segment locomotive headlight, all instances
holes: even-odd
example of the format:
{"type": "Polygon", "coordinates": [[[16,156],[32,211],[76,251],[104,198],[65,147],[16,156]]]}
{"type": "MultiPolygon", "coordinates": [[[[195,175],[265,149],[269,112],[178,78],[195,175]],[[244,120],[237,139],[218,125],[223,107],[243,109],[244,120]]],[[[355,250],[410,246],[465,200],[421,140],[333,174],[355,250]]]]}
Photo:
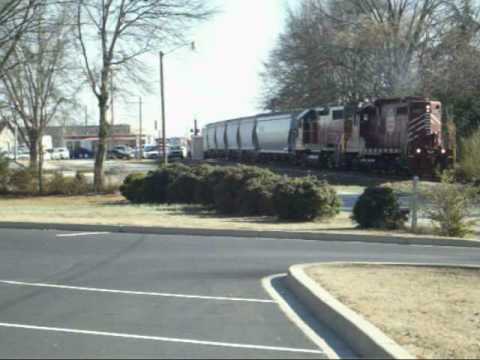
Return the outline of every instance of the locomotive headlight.
{"type": "Polygon", "coordinates": [[[418,148],[417,147],[416,152],[417,154],[421,154],[422,153],[422,149],[418,148]]]}
{"type": "Polygon", "coordinates": [[[430,105],[426,105],[426,112],[429,113],[431,112],[431,106],[430,105]]]}
{"type": "Polygon", "coordinates": [[[441,152],[441,154],[446,154],[446,149],[442,149],[441,152]]]}

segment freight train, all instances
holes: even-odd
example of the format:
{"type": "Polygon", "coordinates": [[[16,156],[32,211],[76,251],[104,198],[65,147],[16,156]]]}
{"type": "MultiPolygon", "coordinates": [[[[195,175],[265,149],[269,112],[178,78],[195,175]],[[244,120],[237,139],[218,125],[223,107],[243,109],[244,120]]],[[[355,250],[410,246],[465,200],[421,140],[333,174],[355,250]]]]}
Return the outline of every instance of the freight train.
{"type": "Polygon", "coordinates": [[[313,164],[321,168],[361,169],[386,171],[402,174],[432,175],[438,170],[442,170],[452,165],[452,151],[447,146],[442,129],[442,106],[440,102],[420,97],[406,97],[402,98],[381,98],[374,101],[350,105],[322,106],[295,112],[268,113],[207,124],[203,130],[204,154],[206,158],[225,158],[243,161],[258,162],[277,160],[299,164],[313,164]]]}

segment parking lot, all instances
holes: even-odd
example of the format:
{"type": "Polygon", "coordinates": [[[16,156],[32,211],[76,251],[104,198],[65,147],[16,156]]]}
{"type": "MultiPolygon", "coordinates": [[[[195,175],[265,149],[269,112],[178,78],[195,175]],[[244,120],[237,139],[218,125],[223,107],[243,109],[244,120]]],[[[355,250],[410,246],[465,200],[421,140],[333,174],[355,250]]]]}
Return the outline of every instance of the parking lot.
{"type": "Polygon", "coordinates": [[[477,249],[447,248],[287,240],[217,237],[92,233],[0,229],[0,356],[9,358],[54,357],[137,357],[268,358],[324,358],[328,349],[304,334],[305,330],[286,313],[277,298],[271,296],[263,280],[271,275],[285,272],[290,264],[337,260],[479,263],[480,253],[477,249]]]}
{"type": "Polygon", "coordinates": [[[0,357],[30,357],[34,356],[63,357],[89,357],[93,356],[116,357],[233,357],[237,358],[254,357],[318,358],[324,355],[301,331],[288,321],[273,299],[262,288],[257,264],[245,269],[239,261],[232,261],[230,269],[225,267],[225,260],[215,258],[226,248],[215,249],[207,240],[206,248],[195,257],[188,249],[192,242],[179,239],[180,244],[173,243],[172,238],[135,235],[64,233],[45,231],[1,231],[0,328],[0,357]]]}

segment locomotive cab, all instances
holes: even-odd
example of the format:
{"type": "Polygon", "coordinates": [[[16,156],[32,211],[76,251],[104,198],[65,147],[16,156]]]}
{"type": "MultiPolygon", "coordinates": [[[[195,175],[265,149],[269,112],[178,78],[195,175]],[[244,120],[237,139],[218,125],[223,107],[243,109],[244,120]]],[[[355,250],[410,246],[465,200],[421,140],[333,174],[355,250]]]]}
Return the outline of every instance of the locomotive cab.
{"type": "Polygon", "coordinates": [[[381,99],[365,105],[359,110],[360,122],[360,135],[365,141],[364,155],[373,159],[383,167],[392,168],[407,167],[417,174],[433,174],[438,168],[443,169],[449,165],[450,152],[444,147],[442,133],[442,123],[441,118],[442,114],[441,103],[420,97],[410,97],[406,98],[395,98],[381,99]]]}

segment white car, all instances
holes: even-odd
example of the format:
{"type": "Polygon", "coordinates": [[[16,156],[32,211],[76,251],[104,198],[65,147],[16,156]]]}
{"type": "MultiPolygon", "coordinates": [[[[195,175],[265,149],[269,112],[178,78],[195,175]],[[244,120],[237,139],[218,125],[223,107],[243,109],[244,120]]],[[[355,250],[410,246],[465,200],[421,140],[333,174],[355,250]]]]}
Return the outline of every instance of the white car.
{"type": "Polygon", "coordinates": [[[49,149],[48,151],[50,155],[51,160],[59,160],[70,159],[70,153],[68,149],[63,147],[61,147],[57,148],[49,149]]]}
{"type": "Polygon", "coordinates": [[[30,153],[28,148],[22,146],[17,149],[16,160],[30,160],[30,153]]]}
{"type": "Polygon", "coordinates": [[[145,145],[143,151],[143,158],[146,159],[158,159],[160,156],[159,146],[155,145],[145,145]]]}
{"type": "Polygon", "coordinates": [[[174,158],[185,159],[187,156],[187,150],[185,146],[178,145],[176,146],[170,146],[170,147],[167,151],[168,157],[170,158],[174,158]]]}

